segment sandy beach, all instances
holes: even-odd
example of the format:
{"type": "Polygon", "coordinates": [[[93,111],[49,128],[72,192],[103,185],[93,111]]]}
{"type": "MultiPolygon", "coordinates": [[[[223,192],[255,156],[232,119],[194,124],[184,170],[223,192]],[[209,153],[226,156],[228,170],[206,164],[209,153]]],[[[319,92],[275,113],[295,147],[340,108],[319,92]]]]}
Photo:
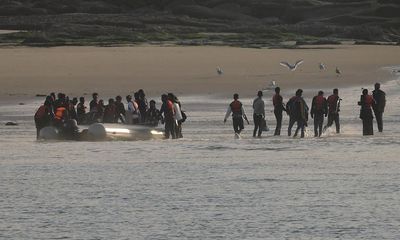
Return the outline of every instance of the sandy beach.
{"type": "Polygon", "coordinates": [[[395,46],[367,46],[342,45],[338,46],[326,46],[318,48],[290,50],[282,49],[254,49],[223,47],[161,47],[151,46],[129,47],[76,47],[30,48],[25,47],[1,48],[0,73],[0,94],[2,99],[18,96],[32,96],[62,91],[74,96],[89,94],[95,91],[109,96],[130,94],[140,88],[144,89],[151,95],[157,95],[166,91],[171,91],[181,95],[208,95],[229,96],[234,92],[238,92],[244,96],[253,96],[254,92],[266,86],[273,80],[284,89],[305,88],[320,89],[330,89],[334,87],[357,86],[370,86],[377,81],[384,81],[390,79],[389,73],[382,70],[382,66],[399,65],[400,48],[395,46]],[[280,61],[294,62],[299,59],[305,59],[297,71],[293,72],[279,65],[280,61]],[[318,62],[323,62],[328,68],[324,71],[319,71],[318,62]],[[337,65],[344,74],[338,78],[334,72],[337,65]],[[225,71],[221,77],[215,72],[218,65],[225,71]]]}

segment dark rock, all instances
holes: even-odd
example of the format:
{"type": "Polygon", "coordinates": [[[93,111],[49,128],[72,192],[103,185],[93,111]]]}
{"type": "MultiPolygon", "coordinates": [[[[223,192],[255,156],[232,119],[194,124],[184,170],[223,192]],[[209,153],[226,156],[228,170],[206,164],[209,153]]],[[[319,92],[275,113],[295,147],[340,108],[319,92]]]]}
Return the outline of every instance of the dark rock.
{"type": "Polygon", "coordinates": [[[19,124],[15,122],[8,122],[4,125],[9,126],[16,126],[19,124]]]}

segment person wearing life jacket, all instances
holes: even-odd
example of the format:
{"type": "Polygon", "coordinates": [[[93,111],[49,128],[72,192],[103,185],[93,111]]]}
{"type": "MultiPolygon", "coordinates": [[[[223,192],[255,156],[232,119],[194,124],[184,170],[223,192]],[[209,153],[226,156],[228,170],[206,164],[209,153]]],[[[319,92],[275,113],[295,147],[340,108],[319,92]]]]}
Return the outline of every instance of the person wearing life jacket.
{"type": "Polygon", "coordinates": [[[331,95],[327,98],[328,110],[328,120],[327,125],[324,126],[323,131],[324,132],[330,127],[334,124],[332,123],[335,122],[336,129],[336,133],[340,133],[340,126],[339,117],[340,107],[340,103],[342,99],[339,96],[339,92],[337,88],[333,89],[333,94],[331,95]]]}
{"type": "Polygon", "coordinates": [[[65,103],[60,103],[62,104],[58,106],[54,113],[54,124],[57,128],[62,129],[65,122],[69,119],[68,110],[68,105],[64,102],[65,103]]]}
{"type": "Polygon", "coordinates": [[[116,123],[116,119],[119,119],[116,116],[116,106],[113,98],[111,98],[108,100],[108,104],[104,109],[103,122],[106,123],[116,123]]]}
{"type": "Polygon", "coordinates": [[[327,101],[325,97],[324,98],[324,93],[323,91],[319,91],[317,96],[314,96],[311,107],[311,116],[314,120],[314,136],[316,137],[320,137],[322,133],[322,130],[324,119],[327,115],[328,110],[327,105],[327,101]]]}
{"type": "Polygon", "coordinates": [[[367,89],[363,89],[362,94],[358,103],[359,106],[361,106],[360,113],[360,119],[362,119],[363,125],[363,135],[373,135],[373,117],[372,108],[374,107],[375,103],[373,96],[368,94],[368,90],[367,89]]]}
{"type": "Polygon", "coordinates": [[[277,87],[275,89],[275,94],[272,99],[274,108],[274,114],[277,122],[274,134],[274,136],[279,136],[281,132],[282,121],[283,115],[282,116],[283,111],[287,111],[283,103],[283,99],[281,95],[280,94],[280,89],[281,88],[277,87]]]}
{"type": "Polygon", "coordinates": [[[236,92],[233,96],[233,100],[229,105],[226,113],[224,119],[224,123],[226,122],[228,117],[232,114],[233,127],[235,134],[239,135],[244,128],[243,119],[245,119],[249,125],[249,122],[246,115],[242,104],[239,100],[239,96],[236,92]]]}
{"type": "Polygon", "coordinates": [[[41,105],[34,115],[34,119],[37,132],[37,139],[39,139],[40,131],[43,128],[51,125],[54,118],[54,114],[52,105],[52,101],[51,96],[47,96],[45,101],[43,105],[41,105]]]}
{"type": "Polygon", "coordinates": [[[156,102],[153,100],[152,100],[148,103],[150,103],[149,109],[147,110],[145,120],[146,118],[146,125],[153,126],[157,126],[161,120],[162,121],[163,121],[162,116],[160,113],[160,112],[156,107],[156,102]]]}
{"type": "Polygon", "coordinates": [[[263,93],[262,91],[258,91],[257,96],[253,101],[253,118],[254,124],[253,137],[256,137],[257,130],[258,132],[257,137],[261,137],[262,132],[264,127],[265,127],[263,123],[264,123],[265,119],[265,104],[263,98],[262,100],[263,93]]]}
{"type": "Polygon", "coordinates": [[[375,83],[375,87],[374,85],[375,90],[373,92],[373,97],[376,103],[373,107],[374,114],[376,118],[378,129],[379,132],[383,132],[383,115],[386,104],[386,96],[385,92],[380,89],[380,83],[375,83]]]}
{"type": "Polygon", "coordinates": [[[163,114],[164,118],[165,130],[165,138],[168,139],[171,135],[172,139],[176,139],[176,134],[175,125],[176,127],[175,120],[175,108],[173,102],[168,99],[168,95],[164,94],[161,97],[162,103],[163,103],[160,110],[160,114],[163,114]]]}
{"type": "Polygon", "coordinates": [[[122,102],[122,97],[118,95],[115,99],[116,113],[116,117],[115,121],[117,124],[119,119],[122,123],[125,123],[125,118],[126,112],[124,104],[122,102]]]}
{"type": "Polygon", "coordinates": [[[289,100],[287,104],[287,108],[289,112],[290,118],[288,130],[288,136],[291,136],[291,130],[295,122],[296,123],[297,121],[297,127],[294,136],[295,138],[300,130],[301,134],[301,138],[304,138],[304,132],[306,125],[307,127],[308,115],[308,107],[306,103],[302,97],[303,90],[299,88],[296,92],[295,96],[294,96],[289,100]]]}
{"type": "Polygon", "coordinates": [[[87,107],[85,105],[85,99],[84,97],[80,97],[79,100],[79,102],[77,106],[77,122],[78,124],[82,124],[86,122],[86,111],[87,107]]]}
{"type": "Polygon", "coordinates": [[[181,104],[178,98],[172,93],[168,93],[168,99],[172,102],[174,106],[174,110],[175,114],[174,116],[175,124],[175,134],[177,138],[183,138],[182,131],[183,116],[182,115],[181,104]]]}

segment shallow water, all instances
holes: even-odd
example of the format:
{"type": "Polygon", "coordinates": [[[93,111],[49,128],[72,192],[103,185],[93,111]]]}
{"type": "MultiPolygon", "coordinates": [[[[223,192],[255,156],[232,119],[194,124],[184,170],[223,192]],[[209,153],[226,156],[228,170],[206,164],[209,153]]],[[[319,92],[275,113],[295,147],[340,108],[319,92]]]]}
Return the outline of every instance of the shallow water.
{"type": "MultiPolygon", "coordinates": [[[[36,141],[32,115],[40,100],[23,105],[0,105],[0,165],[0,239],[359,239],[400,239],[400,168],[399,163],[400,147],[400,129],[398,122],[400,114],[399,93],[400,87],[395,80],[381,86],[388,96],[388,106],[384,117],[385,131],[372,137],[361,137],[361,122],[358,118],[359,109],[357,103],[361,90],[357,88],[341,89],[340,94],[343,99],[341,117],[343,134],[337,135],[331,130],[321,138],[313,138],[310,129],[305,139],[295,139],[285,136],[273,137],[269,131],[262,139],[252,139],[252,126],[247,126],[240,140],[234,140],[230,122],[223,124],[223,118],[229,100],[215,99],[206,99],[200,96],[183,97],[182,101],[188,114],[188,121],[184,126],[184,139],[176,140],[89,142],[48,142],[36,141]],[[3,126],[5,121],[18,121],[19,126],[3,126]]],[[[274,129],[273,113],[267,112],[268,124],[274,129]]],[[[267,110],[271,110],[271,93],[266,93],[267,110]]],[[[249,116],[251,99],[242,99],[249,116]]],[[[305,92],[308,104],[315,91],[310,90],[305,92]]],[[[285,116],[282,133],[286,133],[288,120],[285,116]]],[[[285,99],[291,96],[287,93],[285,99]]]]}

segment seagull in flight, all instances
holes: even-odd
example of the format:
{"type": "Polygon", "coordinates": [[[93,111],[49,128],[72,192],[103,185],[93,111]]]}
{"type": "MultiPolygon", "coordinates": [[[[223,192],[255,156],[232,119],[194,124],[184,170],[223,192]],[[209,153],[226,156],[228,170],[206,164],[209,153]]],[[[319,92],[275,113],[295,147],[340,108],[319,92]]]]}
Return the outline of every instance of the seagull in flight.
{"type": "Polygon", "coordinates": [[[320,62],[319,65],[319,69],[322,71],[326,69],[326,65],[325,67],[324,63],[320,62]]]}
{"type": "Polygon", "coordinates": [[[303,60],[298,60],[294,65],[290,64],[287,62],[280,62],[280,65],[288,68],[289,70],[294,71],[296,70],[298,66],[304,62],[303,60]]]}
{"type": "Polygon", "coordinates": [[[222,75],[224,73],[222,69],[218,66],[216,69],[216,70],[218,74],[218,75],[222,75]]]}
{"type": "Polygon", "coordinates": [[[337,66],[335,71],[338,77],[341,76],[342,72],[340,71],[338,67],[337,66]]]}

